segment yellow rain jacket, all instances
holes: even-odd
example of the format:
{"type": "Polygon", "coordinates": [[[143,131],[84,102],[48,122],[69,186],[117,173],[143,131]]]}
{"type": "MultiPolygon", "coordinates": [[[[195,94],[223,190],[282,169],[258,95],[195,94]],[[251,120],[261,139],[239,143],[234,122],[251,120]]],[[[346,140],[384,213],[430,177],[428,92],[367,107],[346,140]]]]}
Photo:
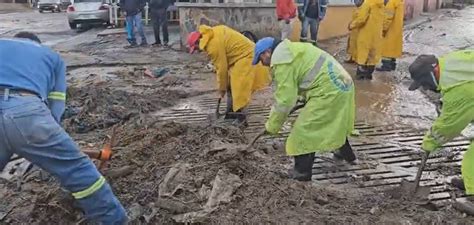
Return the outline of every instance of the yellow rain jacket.
{"type": "Polygon", "coordinates": [[[382,56],[388,58],[398,58],[402,56],[403,40],[404,11],[404,0],[389,0],[389,1],[385,8],[385,18],[383,26],[383,30],[385,34],[383,44],[382,56]]]}
{"type": "Polygon", "coordinates": [[[268,68],[259,63],[257,66],[252,66],[253,53],[255,44],[242,34],[228,27],[222,25],[211,27],[205,25],[201,25],[198,30],[202,35],[199,45],[200,49],[207,52],[211,59],[216,70],[218,90],[223,91],[227,90],[228,85],[230,84],[233,102],[233,110],[236,111],[243,108],[248,105],[251,99],[251,94],[255,91],[260,90],[269,85],[271,79],[268,68]]]}
{"type": "MultiPolygon", "coordinates": [[[[350,32],[350,34],[348,40],[347,53],[350,57],[351,60],[356,61],[357,55],[357,39],[359,31],[358,29],[352,29],[350,32]]],[[[359,7],[353,11],[352,17],[352,21],[354,21],[357,17],[358,19],[359,10],[360,10],[359,7]]]]}
{"type": "Polygon", "coordinates": [[[350,25],[350,29],[358,29],[357,47],[356,62],[360,65],[368,65],[373,66],[379,63],[380,59],[381,59],[382,43],[383,40],[382,35],[384,19],[384,0],[365,0],[365,1],[360,8],[356,19],[352,21],[350,25]]]}
{"type": "Polygon", "coordinates": [[[265,125],[267,131],[272,134],[278,133],[297,101],[298,95],[302,96],[306,99],[306,103],[295,122],[286,143],[286,151],[288,155],[293,156],[316,152],[320,153],[329,152],[340,148],[354,129],[355,111],[355,91],[353,82],[351,77],[342,66],[331,55],[308,43],[294,42],[285,40],[276,47],[271,59],[271,63],[276,89],[274,94],[275,102],[271,110],[269,118],[265,125]]]}

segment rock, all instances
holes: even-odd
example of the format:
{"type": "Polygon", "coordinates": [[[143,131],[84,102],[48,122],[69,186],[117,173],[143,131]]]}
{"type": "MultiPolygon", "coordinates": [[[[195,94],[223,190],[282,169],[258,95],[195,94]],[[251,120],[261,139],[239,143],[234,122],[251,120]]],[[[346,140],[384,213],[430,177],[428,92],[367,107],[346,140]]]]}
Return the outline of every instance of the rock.
{"type": "Polygon", "coordinates": [[[243,184],[240,179],[237,175],[229,173],[229,172],[222,169],[218,171],[218,172],[214,180],[213,185],[209,198],[204,208],[207,209],[211,209],[217,206],[221,203],[227,203],[232,201],[232,196],[235,191],[243,184]]]}
{"type": "Polygon", "coordinates": [[[376,207],[372,207],[370,210],[370,213],[373,215],[377,214],[381,211],[380,210],[378,206],[374,206],[376,207]]]}
{"type": "Polygon", "coordinates": [[[174,195],[178,190],[183,189],[183,185],[184,181],[188,176],[186,174],[189,167],[189,164],[184,164],[178,163],[171,168],[166,175],[163,181],[159,186],[159,196],[162,197],[170,197],[174,195]]]}
{"type": "Polygon", "coordinates": [[[204,184],[199,191],[199,196],[201,200],[208,199],[208,198],[210,194],[211,188],[204,184]]]}
{"type": "Polygon", "coordinates": [[[210,212],[205,210],[200,210],[202,211],[191,212],[178,215],[172,217],[172,219],[179,223],[201,223],[205,221],[210,212]]]}
{"type": "Polygon", "coordinates": [[[134,203],[128,210],[128,216],[130,221],[133,221],[137,219],[143,215],[144,207],[137,203],[134,203]]]}
{"type": "Polygon", "coordinates": [[[159,198],[157,202],[157,206],[162,209],[168,210],[169,211],[173,214],[180,214],[189,211],[189,207],[187,207],[187,205],[183,203],[172,199],[166,198],[159,198]]]}

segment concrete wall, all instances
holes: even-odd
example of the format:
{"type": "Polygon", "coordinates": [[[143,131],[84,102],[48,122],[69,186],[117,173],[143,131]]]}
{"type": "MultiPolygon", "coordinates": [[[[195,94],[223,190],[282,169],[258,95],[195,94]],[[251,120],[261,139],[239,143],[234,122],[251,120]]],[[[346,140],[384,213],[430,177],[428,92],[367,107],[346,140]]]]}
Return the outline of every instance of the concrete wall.
{"type": "Polygon", "coordinates": [[[440,8],[441,2],[440,4],[441,0],[424,0],[424,4],[423,9],[424,12],[432,12],[440,8]]]}
{"type": "MultiPolygon", "coordinates": [[[[250,3],[238,4],[208,4],[202,3],[198,5],[191,3],[177,3],[179,11],[182,43],[183,45],[188,33],[194,31],[201,24],[212,25],[210,26],[224,24],[237,30],[242,31],[247,30],[252,32],[259,38],[266,36],[280,37],[280,28],[276,16],[274,4],[254,4],[250,3]]],[[[351,6],[329,6],[327,16],[321,24],[319,32],[319,39],[322,40],[347,34],[347,26],[351,19],[353,11],[355,7],[351,6]]],[[[301,25],[299,21],[295,24],[295,28],[291,40],[299,40],[301,25]]]]}
{"type": "Polygon", "coordinates": [[[423,11],[424,4],[424,0],[405,0],[405,19],[411,19],[421,14],[423,11]]]}

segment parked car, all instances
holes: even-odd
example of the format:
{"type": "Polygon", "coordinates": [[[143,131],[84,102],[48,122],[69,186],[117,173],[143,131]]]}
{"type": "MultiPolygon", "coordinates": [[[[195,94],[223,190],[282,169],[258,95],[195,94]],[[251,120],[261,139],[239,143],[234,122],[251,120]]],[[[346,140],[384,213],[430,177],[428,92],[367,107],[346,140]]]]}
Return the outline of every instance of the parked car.
{"type": "Polygon", "coordinates": [[[40,0],[37,2],[37,6],[40,13],[42,13],[45,11],[58,12],[62,12],[60,11],[67,8],[67,7],[70,3],[70,1],[58,0],[40,0]]]}
{"type": "Polygon", "coordinates": [[[69,24],[71,29],[76,29],[78,24],[97,23],[109,23],[109,5],[105,4],[103,0],[73,0],[72,4],[67,8],[67,15],[69,24]]]}

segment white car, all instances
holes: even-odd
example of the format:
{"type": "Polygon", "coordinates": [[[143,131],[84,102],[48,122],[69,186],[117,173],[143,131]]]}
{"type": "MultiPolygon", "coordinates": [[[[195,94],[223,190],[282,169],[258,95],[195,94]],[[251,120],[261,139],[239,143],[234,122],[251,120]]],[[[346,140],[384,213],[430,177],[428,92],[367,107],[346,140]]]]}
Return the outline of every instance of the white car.
{"type": "Polygon", "coordinates": [[[105,4],[103,0],[73,0],[71,5],[69,5],[67,9],[67,13],[69,25],[71,29],[76,29],[78,24],[95,23],[109,23],[109,5],[105,4]]]}

